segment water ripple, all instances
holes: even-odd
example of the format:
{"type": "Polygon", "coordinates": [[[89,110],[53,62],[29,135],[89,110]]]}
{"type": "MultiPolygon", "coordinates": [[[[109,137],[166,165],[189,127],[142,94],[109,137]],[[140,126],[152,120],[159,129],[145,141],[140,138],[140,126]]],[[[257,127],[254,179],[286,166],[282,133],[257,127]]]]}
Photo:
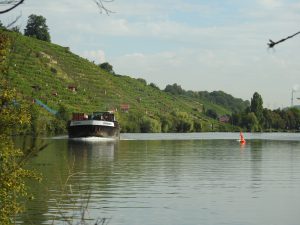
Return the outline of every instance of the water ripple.
{"type": "Polygon", "coordinates": [[[218,133],[202,133],[200,134],[163,134],[159,136],[155,134],[124,134],[120,142],[98,143],[76,143],[60,139],[53,139],[53,144],[33,160],[33,165],[41,170],[45,177],[41,188],[33,186],[37,196],[36,200],[28,204],[30,219],[36,224],[52,224],[54,219],[56,224],[63,224],[62,220],[63,216],[69,218],[80,216],[81,208],[87,205],[88,217],[94,222],[99,216],[111,218],[110,223],[116,225],[128,225],[143,224],[147,225],[166,224],[174,225],[191,224],[227,224],[234,225],[240,224],[255,225],[260,224],[285,225],[296,225],[300,219],[297,211],[300,207],[300,149],[299,134],[244,134],[248,140],[246,146],[241,147],[235,140],[237,133],[222,134],[218,133]],[[68,179],[68,187],[62,186],[68,179]]]}

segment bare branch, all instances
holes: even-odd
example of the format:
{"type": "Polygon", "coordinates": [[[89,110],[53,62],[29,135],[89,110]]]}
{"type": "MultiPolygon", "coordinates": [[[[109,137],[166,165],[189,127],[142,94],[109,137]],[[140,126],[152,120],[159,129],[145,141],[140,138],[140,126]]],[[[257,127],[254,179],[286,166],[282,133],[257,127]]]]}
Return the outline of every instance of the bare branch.
{"type": "Polygon", "coordinates": [[[7,28],[9,28],[17,22],[22,16],[22,14],[20,14],[20,15],[16,17],[14,21],[10,22],[6,27],[7,28]]]}
{"type": "Polygon", "coordinates": [[[20,5],[25,1],[23,0],[2,0],[4,1],[0,1],[0,5],[7,5],[10,7],[4,10],[0,11],[0,14],[3,14],[8,12],[12,10],[20,5]]]}
{"type": "Polygon", "coordinates": [[[268,48],[272,48],[276,45],[289,39],[292,38],[297,35],[300,34],[300,32],[298,32],[294,34],[278,41],[276,42],[275,42],[270,39],[269,42],[269,43],[266,44],[270,47],[268,48]]]}
{"type": "Polygon", "coordinates": [[[93,0],[96,4],[98,7],[100,11],[100,13],[104,13],[103,12],[107,14],[108,15],[112,13],[114,13],[114,12],[105,7],[104,3],[112,2],[115,0],[93,0]]]}
{"type": "MultiPolygon", "coordinates": [[[[12,10],[22,4],[26,0],[0,0],[0,5],[9,7],[4,10],[0,10],[0,14],[3,14],[8,12],[12,10]]],[[[106,13],[108,15],[115,12],[108,9],[105,5],[105,3],[113,2],[115,0],[93,0],[96,4],[98,7],[100,11],[100,13],[106,13]]]]}

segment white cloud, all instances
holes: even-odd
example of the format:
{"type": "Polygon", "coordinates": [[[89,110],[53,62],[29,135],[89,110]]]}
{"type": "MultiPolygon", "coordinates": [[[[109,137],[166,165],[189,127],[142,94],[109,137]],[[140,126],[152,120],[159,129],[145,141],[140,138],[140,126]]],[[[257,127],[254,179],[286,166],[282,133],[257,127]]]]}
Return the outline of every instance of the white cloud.
{"type": "Polygon", "coordinates": [[[268,8],[273,8],[282,6],[283,2],[280,0],[258,0],[259,4],[260,4],[268,8]]]}
{"type": "Polygon", "coordinates": [[[194,13],[209,14],[214,11],[219,10],[217,5],[210,6],[209,4],[205,3],[195,2],[197,3],[188,2],[184,0],[154,0],[150,1],[136,0],[132,1],[129,0],[125,1],[114,1],[113,8],[115,9],[116,13],[122,16],[133,17],[139,17],[139,19],[147,21],[151,20],[151,21],[159,19],[160,20],[164,20],[169,18],[171,13],[180,14],[181,12],[190,13],[194,13]]]}
{"type": "MultiPolygon", "coordinates": [[[[197,90],[197,81],[207,85],[211,90],[214,85],[213,80],[220,76],[222,70],[229,70],[229,68],[242,66],[240,61],[239,61],[234,53],[230,54],[222,51],[194,49],[178,49],[174,51],[162,52],[151,54],[147,54],[137,53],[124,55],[113,60],[114,68],[122,68],[122,71],[116,71],[122,74],[126,73],[135,76],[140,76],[141,74],[150,82],[155,82],[160,81],[158,84],[163,87],[167,84],[174,83],[176,82],[182,84],[185,88],[197,90]],[[213,82],[209,85],[207,81],[211,81],[213,82]],[[199,78],[203,76],[203,80],[199,78]]],[[[231,76],[229,73],[221,79],[231,76]]]]}
{"type": "Polygon", "coordinates": [[[103,50],[93,50],[89,51],[84,51],[82,54],[83,57],[89,59],[90,61],[94,61],[96,63],[101,63],[106,62],[105,54],[103,50]]]}

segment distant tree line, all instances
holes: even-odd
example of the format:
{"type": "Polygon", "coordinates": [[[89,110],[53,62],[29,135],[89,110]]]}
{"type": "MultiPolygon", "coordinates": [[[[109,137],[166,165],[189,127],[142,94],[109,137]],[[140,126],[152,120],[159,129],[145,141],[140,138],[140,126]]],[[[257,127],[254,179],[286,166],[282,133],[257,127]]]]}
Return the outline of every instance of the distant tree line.
{"type": "Polygon", "coordinates": [[[122,125],[122,132],[129,133],[156,133],[163,132],[161,133],[180,132],[184,133],[191,132],[196,132],[211,131],[211,122],[202,120],[199,118],[197,118],[186,112],[178,111],[174,111],[166,115],[151,116],[135,114],[129,114],[124,116],[120,122],[122,125]]]}
{"type": "MultiPolygon", "coordinates": [[[[203,91],[188,91],[184,90],[181,86],[175,83],[175,84],[166,86],[164,91],[169,93],[173,95],[181,95],[188,96],[220,105],[232,111],[232,115],[228,115],[231,125],[239,127],[242,129],[253,132],[266,131],[300,131],[300,110],[294,107],[293,108],[279,109],[272,110],[263,107],[263,100],[260,94],[256,92],[253,95],[251,102],[236,98],[232,96],[221,91],[215,91],[211,92],[203,91]]],[[[203,111],[207,116],[213,119],[218,119],[219,115],[217,114],[216,110],[212,109],[207,109],[203,111]]]]}
{"type": "Polygon", "coordinates": [[[184,90],[181,86],[175,83],[172,85],[167,85],[164,90],[166,92],[170,93],[174,95],[186,95],[184,96],[195,98],[203,101],[207,101],[216,104],[223,106],[223,107],[228,109],[233,112],[239,112],[249,107],[249,101],[245,101],[239,98],[235,98],[229,94],[226,93],[222,91],[215,91],[211,92],[203,91],[188,91],[184,90]]]}
{"type": "Polygon", "coordinates": [[[291,108],[271,110],[263,107],[263,101],[261,95],[255,92],[251,100],[251,105],[245,110],[239,113],[233,113],[231,119],[232,124],[240,127],[245,130],[253,132],[262,131],[290,131],[292,132],[300,130],[300,110],[294,107],[291,108]]]}

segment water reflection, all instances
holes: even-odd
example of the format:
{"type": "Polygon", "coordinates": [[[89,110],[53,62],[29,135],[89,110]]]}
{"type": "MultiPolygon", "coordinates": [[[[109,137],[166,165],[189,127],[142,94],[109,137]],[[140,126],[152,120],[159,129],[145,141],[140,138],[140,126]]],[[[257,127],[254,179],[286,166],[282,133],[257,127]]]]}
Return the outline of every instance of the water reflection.
{"type": "Polygon", "coordinates": [[[151,224],[170,224],[174,225],[189,224],[279,224],[279,216],[284,218],[285,224],[291,225],[299,218],[292,208],[299,208],[300,196],[297,191],[300,187],[300,143],[251,139],[242,149],[236,139],[214,140],[192,140],[122,140],[118,142],[81,142],[65,140],[53,140],[48,147],[32,162],[32,166],[39,169],[44,175],[44,179],[41,185],[31,185],[35,193],[36,200],[27,204],[30,210],[22,219],[25,224],[54,224],[60,224],[63,216],[68,218],[80,216],[80,206],[88,204],[89,217],[94,220],[99,217],[113,218],[110,223],[116,225],[151,224]],[[274,221],[270,216],[276,200],[281,201],[288,210],[281,211],[277,208],[274,221]],[[254,211],[258,216],[254,216],[254,211]]]}
{"type": "Polygon", "coordinates": [[[115,152],[116,151],[117,151],[118,146],[118,142],[114,141],[98,142],[92,142],[80,141],[68,140],[68,151],[70,155],[71,156],[69,157],[74,156],[76,162],[84,160],[93,160],[98,159],[111,161],[114,160],[115,152]]]}
{"type": "Polygon", "coordinates": [[[253,198],[254,198],[258,197],[256,193],[260,191],[259,188],[261,187],[262,165],[262,148],[263,144],[262,141],[258,140],[252,140],[250,143],[251,169],[251,180],[252,182],[251,187],[253,190],[253,198]]]}
{"type": "Polygon", "coordinates": [[[21,215],[20,221],[24,224],[63,224],[62,220],[71,219],[78,222],[81,215],[82,209],[87,203],[92,204],[91,193],[95,190],[95,186],[100,183],[99,188],[104,191],[110,186],[110,178],[114,172],[110,169],[118,150],[118,142],[111,141],[107,142],[86,142],[66,140],[61,139],[49,141],[49,146],[36,157],[32,161],[31,166],[40,171],[43,175],[43,180],[41,184],[32,183],[30,187],[35,197],[35,201],[26,201],[26,208],[29,209],[26,213],[21,215]]]}

